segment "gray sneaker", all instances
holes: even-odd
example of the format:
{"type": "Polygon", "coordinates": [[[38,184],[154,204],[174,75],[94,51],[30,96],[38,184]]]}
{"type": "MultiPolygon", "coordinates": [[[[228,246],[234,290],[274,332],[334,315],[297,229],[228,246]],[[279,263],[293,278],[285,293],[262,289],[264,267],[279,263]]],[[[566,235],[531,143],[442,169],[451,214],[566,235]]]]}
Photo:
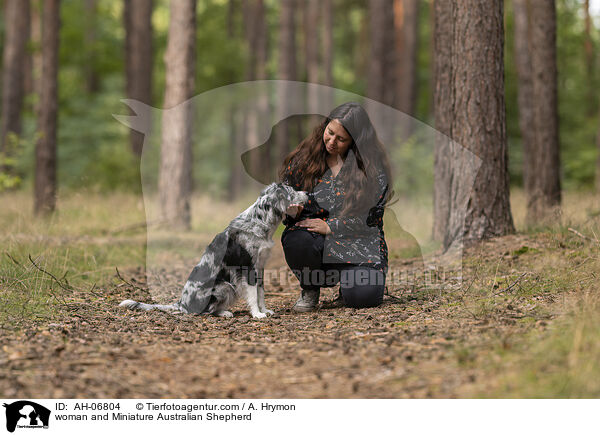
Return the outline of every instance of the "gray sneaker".
{"type": "Polygon", "coordinates": [[[320,293],[320,289],[315,290],[302,290],[301,295],[292,308],[293,311],[298,312],[309,312],[314,311],[317,307],[319,300],[320,293]]]}

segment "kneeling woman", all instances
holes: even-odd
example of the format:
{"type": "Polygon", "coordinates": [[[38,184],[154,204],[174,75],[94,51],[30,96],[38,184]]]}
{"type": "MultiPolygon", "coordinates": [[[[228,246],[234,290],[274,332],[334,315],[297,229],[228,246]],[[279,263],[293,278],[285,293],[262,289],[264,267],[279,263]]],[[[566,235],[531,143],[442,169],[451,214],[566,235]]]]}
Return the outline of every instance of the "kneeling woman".
{"type": "Polygon", "coordinates": [[[340,292],[335,305],[359,308],[378,306],[383,300],[388,258],[383,229],[384,206],[391,196],[390,166],[384,149],[365,110],[358,103],[346,103],[334,109],[324,121],[292,152],[287,156],[280,171],[280,179],[296,189],[309,192],[309,199],[303,208],[299,207],[295,218],[287,217],[284,223],[286,227],[282,235],[282,243],[287,263],[299,280],[303,292],[293,308],[297,312],[311,311],[317,307],[321,287],[331,287],[340,284],[340,292]]]}

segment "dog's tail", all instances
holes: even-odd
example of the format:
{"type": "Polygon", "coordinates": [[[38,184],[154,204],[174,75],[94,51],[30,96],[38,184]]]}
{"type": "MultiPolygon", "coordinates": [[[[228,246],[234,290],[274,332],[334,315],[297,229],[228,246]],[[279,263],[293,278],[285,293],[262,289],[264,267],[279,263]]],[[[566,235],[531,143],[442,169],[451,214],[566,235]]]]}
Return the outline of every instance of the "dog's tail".
{"type": "Polygon", "coordinates": [[[125,307],[129,309],[136,310],[145,310],[143,311],[159,310],[172,313],[178,313],[182,312],[178,304],[165,305],[155,304],[148,304],[131,300],[125,300],[118,305],[121,307],[125,307]]]}

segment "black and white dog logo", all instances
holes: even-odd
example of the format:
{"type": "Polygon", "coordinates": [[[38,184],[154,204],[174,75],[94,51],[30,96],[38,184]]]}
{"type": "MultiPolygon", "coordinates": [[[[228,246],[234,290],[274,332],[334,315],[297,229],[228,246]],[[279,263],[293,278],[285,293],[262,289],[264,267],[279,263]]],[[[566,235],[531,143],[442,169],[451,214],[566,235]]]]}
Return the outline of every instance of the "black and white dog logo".
{"type": "Polygon", "coordinates": [[[34,402],[22,400],[23,401],[17,401],[10,404],[2,404],[6,409],[6,427],[9,432],[14,432],[16,428],[48,428],[50,415],[51,411],[48,409],[34,402]]]}

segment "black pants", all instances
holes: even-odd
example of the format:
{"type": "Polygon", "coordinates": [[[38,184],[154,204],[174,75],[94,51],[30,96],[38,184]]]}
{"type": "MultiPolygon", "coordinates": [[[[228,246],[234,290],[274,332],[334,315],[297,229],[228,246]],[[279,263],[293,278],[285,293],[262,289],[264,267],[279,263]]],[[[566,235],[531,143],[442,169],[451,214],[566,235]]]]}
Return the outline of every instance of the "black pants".
{"type": "Polygon", "coordinates": [[[283,232],[282,245],[287,263],[300,282],[301,287],[305,290],[318,289],[322,287],[332,287],[339,283],[341,295],[347,307],[360,308],[379,306],[382,302],[385,286],[385,276],[383,272],[374,268],[340,263],[323,263],[323,253],[325,236],[302,229],[283,232]]]}

